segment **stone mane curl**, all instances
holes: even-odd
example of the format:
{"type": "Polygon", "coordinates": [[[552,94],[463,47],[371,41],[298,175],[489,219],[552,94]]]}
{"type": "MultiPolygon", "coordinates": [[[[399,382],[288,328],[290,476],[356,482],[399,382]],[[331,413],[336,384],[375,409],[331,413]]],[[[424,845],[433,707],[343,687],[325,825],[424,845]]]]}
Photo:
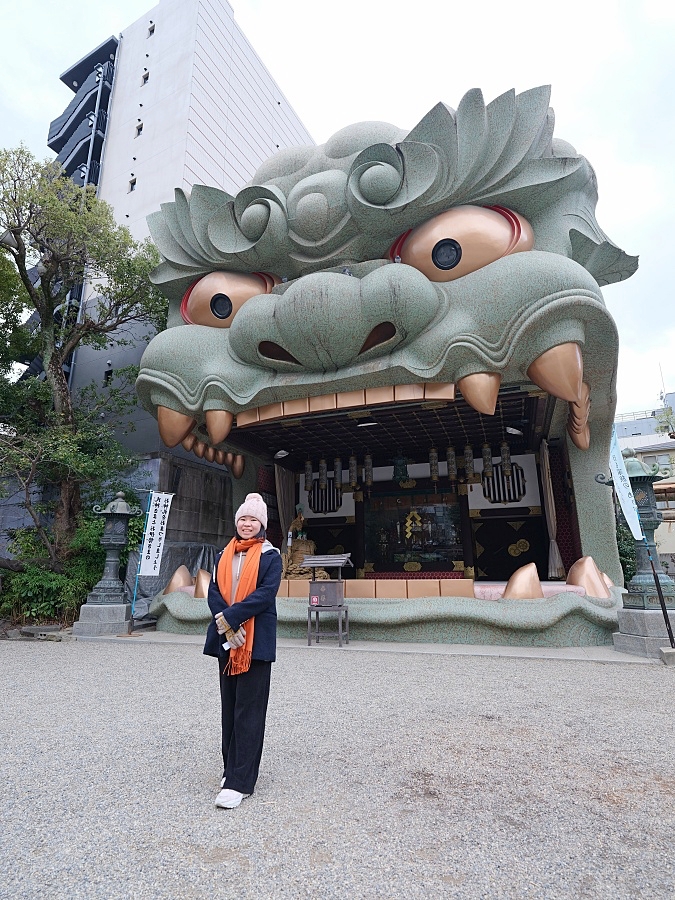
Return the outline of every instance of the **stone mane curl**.
{"type": "Polygon", "coordinates": [[[580,262],[602,286],[629,277],[637,269],[637,258],[626,255],[602,232],[595,218],[597,195],[595,175],[589,163],[565,142],[553,138],[554,115],[549,106],[550,87],[544,85],[517,95],[511,90],[485,105],[480,89],[468,91],[456,111],[440,102],[408,133],[385,123],[367,122],[345,127],[321,146],[283,150],[262,165],[251,182],[234,197],[218,189],[195,184],[190,196],[177,188],[174,203],[166,203],[148,219],[151,234],[164,260],[151,277],[174,300],[197,276],[218,269],[243,272],[268,271],[290,279],[323,269],[383,257],[398,235],[441,212],[461,204],[504,204],[528,218],[535,229],[536,249],[559,253],[580,262]]]}

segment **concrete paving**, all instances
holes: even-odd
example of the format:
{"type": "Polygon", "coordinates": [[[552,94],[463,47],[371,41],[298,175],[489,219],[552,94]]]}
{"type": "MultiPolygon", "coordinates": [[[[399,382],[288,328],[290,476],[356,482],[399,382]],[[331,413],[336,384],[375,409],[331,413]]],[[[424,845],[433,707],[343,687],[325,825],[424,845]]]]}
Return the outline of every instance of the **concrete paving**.
{"type": "MultiPolygon", "coordinates": [[[[612,646],[551,648],[543,647],[519,647],[500,645],[489,645],[387,642],[353,640],[342,648],[352,652],[405,653],[459,656],[486,656],[531,659],[556,659],[590,661],[607,663],[662,666],[663,659],[647,658],[632,654],[615,651],[612,646]]],[[[79,636],[77,640],[89,640],[114,642],[118,640],[132,640],[137,643],[144,643],[186,645],[190,644],[203,646],[204,637],[152,631],[139,631],[129,635],[79,636]]],[[[278,638],[279,648],[302,648],[315,651],[340,650],[336,640],[323,640],[308,647],[306,639],[278,638]]]]}
{"type": "Polygon", "coordinates": [[[609,648],[586,648],[589,657],[531,648],[481,648],[353,643],[342,651],[330,642],[309,648],[301,641],[281,641],[273,676],[266,744],[257,791],[234,812],[214,809],[220,773],[216,661],[201,656],[201,638],[142,633],[134,637],[62,642],[0,642],[0,686],[4,709],[0,722],[0,897],[167,898],[388,898],[400,895],[415,898],[671,898],[675,893],[671,835],[675,826],[674,669],[654,660],[622,659],[609,648]]]}

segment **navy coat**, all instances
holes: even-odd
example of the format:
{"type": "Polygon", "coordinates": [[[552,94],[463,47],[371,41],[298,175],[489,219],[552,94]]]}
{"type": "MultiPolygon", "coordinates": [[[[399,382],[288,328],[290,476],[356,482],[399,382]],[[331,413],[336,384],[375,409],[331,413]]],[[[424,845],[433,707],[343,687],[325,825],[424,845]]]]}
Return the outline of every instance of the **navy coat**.
{"type": "MultiPolygon", "coordinates": [[[[258,660],[275,661],[276,655],[276,627],[277,621],[276,600],[282,573],[282,563],[280,554],[268,543],[269,550],[265,547],[260,559],[256,589],[243,600],[230,606],[224,600],[219,590],[215,576],[222,552],[218,555],[208,593],[208,603],[213,616],[222,611],[227,622],[234,632],[251,617],[255,617],[254,637],[251,657],[258,660]]],[[[219,635],[213,619],[208,628],[203,654],[216,657],[223,654],[222,645],[226,640],[225,635],[219,635]]]]}

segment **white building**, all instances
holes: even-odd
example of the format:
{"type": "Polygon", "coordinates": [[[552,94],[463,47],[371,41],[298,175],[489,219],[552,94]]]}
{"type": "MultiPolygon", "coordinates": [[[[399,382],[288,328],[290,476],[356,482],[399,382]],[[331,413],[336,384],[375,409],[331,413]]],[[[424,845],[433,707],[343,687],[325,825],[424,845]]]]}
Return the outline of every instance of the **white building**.
{"type": "Polygon", "coordinates": [[[204,183],[235,193],[250,179],[254,171],[278,149],[314,142],[236,22],[228,0],[164,0],[123,31],[118,39],[111,37],[64,73],[60,79],[76,93],[67,110],[50,125],[49,144],[72,177],[98,184],[98,196],[112,205],[119,223],[127,225],[136,239],[149,235],[144,217],[172,199],[175,186],[189,190],[194,183],[204,183]],[[96,67],[104,69],[97,79],[96,67]]]}
{"type": "Polygon", "coordinates": [[[159,208],[159,203],[172,200],[175,186],[190,190],[194,183],[213,185],[235,194],[251,177],[260,164],[280,148],[314,142],[237,24],[227,0],[163,0],[120,35],[98,196],[112,204],[119,222],[127,225],[137,239],[148,235],[145,216],[159,208]]]}
{"type": "MultiPolygon", "coordinates": [[[[236,193],[277,149],[314,142],[234,19],[233,9],[226,0],[163,0],[116,37],[111,37],[61,75],[61,80],[76,93],[64,113],[51,123],[48,143],[73,179],[98,185],[98,196],[112,206],[118,223],[126,225],[137,240],[149,236],[145,217],[173,199],[176,186],[188,190],[197,182],[236,193]]],[[[104,352],[84,346],[76,352],[70,381],[74,390],[103,379],[106,371],[138,363],[145,346],[140,343],[135,347],[114,347],[104,352]]],[[[125,441],[136,453],[155,453],[164,449],[152,419],[139,408],[135,414],[137,431],[125,441]]]]}
{"type": "MultiPolygon", "coordinates": [[[[260,165],[279,149],[315,143],[234,19],[234,12],[227,0],[162,0],[117,37],[111,37],[61,75],[61,79],[75,94],[64,113],[51,123],[48,143],[75,182],[97,184],[99,197],[112,205],[118,223],[126,225],[137,240],[148,236],[146,216],[174,198],[174,187],[190,190],[195,183],[218,187],[234,194],[246,184],[260,165]]],[[[120,438],[133,451],[147,458],[153,486],[177,491],[171,518],[177,524],[170,539],[220,543],[224,501],[232,503],[228,471],[188,455],[179,447],[169,452],[161,442],[155,420],[138,407],[134,415],[136,431],[120,438]]],[[[75,392],[92,381],[102,384],[107,370],[138,364],[145,346],[141,340],[133,347],[116,346],[103,351],[84,346],[76,352],[70,381],[75,392]]]]}

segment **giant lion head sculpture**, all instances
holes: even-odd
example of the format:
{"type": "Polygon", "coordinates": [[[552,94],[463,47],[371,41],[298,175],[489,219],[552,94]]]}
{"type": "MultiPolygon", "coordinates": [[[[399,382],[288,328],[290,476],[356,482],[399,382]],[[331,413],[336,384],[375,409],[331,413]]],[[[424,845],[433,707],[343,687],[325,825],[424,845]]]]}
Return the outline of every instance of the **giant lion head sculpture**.
{"type": "Polygon", "coordinates": [[[148,219],[151,232],[164,260],[152,276],[170,300],[169,328],[152,340],[142,359],[137,391],[145,407],[158,417],[163,440],[218,461],[234,461],[219,448],[236,420],[239,428],[267,416],[291,416],[322,408],[322,397],[347,406],[363,387],[415,386],[420,396],[441,396],[457,385],[465,400],[483,413],[493,413],[500,385],[532,383],[569,404],[567,431],[577,448],[587,449],[591,440],[590,394],[601,399],[599,416],[611,419],[618,346],[615,326],[605,307],[599,287],[631,276],[638,262],[611,243],[595,221],[596,181],[591,165],[568,143],[554,138],[548,88],[542,86],[518,95],[510,90],[486,106],[478,89],[465,94],[456,111],[439,102],[410,132],[376,121],[345,127],[322,145],[280,151],[257,171],[251,183],[233,197],[216,188],[196,185],[189,196],[181,190],[148,219]]]}

